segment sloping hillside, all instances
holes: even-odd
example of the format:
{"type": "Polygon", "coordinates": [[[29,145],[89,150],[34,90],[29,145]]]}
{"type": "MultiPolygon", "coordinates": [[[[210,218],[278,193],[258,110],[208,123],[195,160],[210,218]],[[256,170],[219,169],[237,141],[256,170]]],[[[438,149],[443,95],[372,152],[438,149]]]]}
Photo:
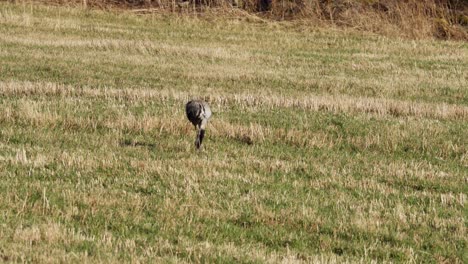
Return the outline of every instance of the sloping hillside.
{"type": "Polygon", "coordinates": [[[233,262],[238,263],[267,262],[423,262],[466,263],[466,204],[468,165],[468,47],[467,42],[394,39],[350,30],[324,29],[286,22],[250,23],[240,18],[203,18],[157,14],[141,16],[128,12],[108,12],[75,8],[2,3],[0,11],[0,261],[49,262],[233,262]],[[202,97],[210,103],[213,113],[201,153],[194,150],[195,131],[184,115],[184,104],[191,97],[202,97]]]}
{"type": "Polygon", "coordinates": [[[309,23],[315,26],[331,26],[343,28],[351,28],[362,31],[378,33],[382,35],[415,39],[430,38],[461,40],[468,40],[468,2],[464,0],[410,0],[404,1],[396,0],[249,0],[99,0],[35,0],[42,2],[93,8],[106,9],[119,8],[130,9],[141,14],[155,12],[170,12],[202,15],[208,12],[222,17],[227,15],[244,16],[250,14],[268,19],[279,20],[295,20],[309,23]]]}

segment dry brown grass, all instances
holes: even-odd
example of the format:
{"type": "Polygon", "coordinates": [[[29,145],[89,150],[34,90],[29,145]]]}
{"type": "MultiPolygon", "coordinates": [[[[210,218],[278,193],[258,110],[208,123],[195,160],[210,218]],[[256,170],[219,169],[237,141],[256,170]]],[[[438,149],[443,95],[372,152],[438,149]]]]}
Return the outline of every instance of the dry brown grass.
{"type": "MultiPolygon", "coordinates": [[[[411,140],[412,135],[417,134],[422,137],[421,145],[416,147],[417,151],[426,151],[435,152],[441,159],[455,155],[460,157],[460,162],[465,163],[464,156],[467,150],[463,143],[446,142],[440,143],[435,147],[430,135],[445,134],[448,130],[431,118],[461,121],[466,120],[468,111],[465,106],[452,105],[454,106],[400,102],[386,103],[387,100],[346,98],[342,99],[334,97],[327,98],[317,97],[299,99],[283,98],[272,95],[267,96],[245,95],[218,95],[205,97],[219,115],[235,106],[242,110],[245,114],[250,113],[254,115],[258,110],[269,111],[283,109],[313,111],[323,111],[335,114],[365,114],[363,119],[368,119],[367,115],[384,119],[408,117],[403,131],[400,125],[392,126],[364,135],[337,138],[329,133],[340,131],[336,126],[329,126],[326,131],[311,131],[298,128],[279,128],[253,123],[246,124],[234,123],[217,118],[211,122],[210,134],[214,137],[225,138],[248,144],[267,142],[283,142],[298,147],[313,147],[330,149],[343,144],[350,144],[360,150],[372,149],[390,153],[400,148],[402,141],[411,140]],[[420,117],[430,118],[426,121],[420,120],[420,117]]],[[[193,134],[193,130],[184,119],[184,114],[181,108],[174,108],[174,104],[183,105],[190,97],[187,93],[172,91],[160,91],[141,89],[102,89],[78,88],[50,83],[12,82],[2,82],[0,86],[0,92],[3,96],[21,98],[16,105],[4,106],[4,114],[0,120],[7,123],[18,123],[25,122],[37,128],[46,127],[69,131],[78,130],[84,131],[89,130],[94,131],[105,128],[114,131],[132,131],[136,133],[152,133],[161,135],[166,133],[176,136],[188,136],[193,134]],[[103,100],[108,104],[107,109],[113,114],[96,116],[79,116],[72,110],[81,108],[78,98],[85,98],[92,101],[103,100]],[[127,104],[149,105],[155,102],[163,106],[158,115],[152,114],[151,110],[145,110],[136,115],[119,106],[123,101],[127,104]],[[62,113],[52,109],[58,107],[54,105],[47,106],[46,102],[26,99],[30,96],[60,100],[59,108],[68,109],[69,113],[62,113]]],[[[19,151],[15,159],[27,165],[28,161],[19,151]]],[[[119,145],[115,138],[109,144],[119,145]]],[[[191,145],[184,145],[184,149],[189,150],[191,145]]]]}
{"type": "Polygon", "coordinates": [[[344,0],[332,1],[310,0],[219,0],[201,1],[197,0],[181,1],[173,0],[141,1],[129,0],[122,1],[108,0],[35,0],[41,2],[65,5],[82,6],[86,3],[86,7],[103,8],[130,8],[139,13],[147,13],[168,11],[191,14],[209,13],[216,16],[223,15],[247,17],[254,21],[266,22],[262,17],[284,20],[298,19],[310,21],[317,25],[332,25],[342,27],[350,27],[362,31],[368,31],[390,36],[396,36],[419,39],[424,38],[433,38],[463,40],[468,40],[468,8],[464,0],[424,0],[420,1],[378,0],[344,0]],[[261,16],[251,15],[253,13],[261,16]],[[208,8],[211,12],[206,12],[208,8]]]}
{"type": "MultiPolygon", "coordinates": [[[[234,94],[228,93],[203,96],[203,98],[220,109],[234,105],[244,108],[248,107],[254,109],[258,107],[271,109],[280,108],[287,108],[336,113],[368,113],[377,116],[406,116],[445,119],[453,119],[468,120],[468,107],[462,105],[438,104],[406,101],[387,99],[345,96],[338,95],[334,96],[328,95],[319,96],[309,95],[298,98],[291,98],[291,96],[277,95],[269,93],[265,95],[260,91],[255,93],[248,93],[234,94]]],[[[169,101],[185,102],[196,95],[191,93],[174,90],[134,89],[127,89],[105,88],[99,89],[82,87],[78,88],[54,83],[12,82],[0,82],[0,94],[7,96],[30,96],[35,95],[61,97],[93,97],[106,99],[110,98],[127,101],[158,101],[162,103],[169,101]]]]}

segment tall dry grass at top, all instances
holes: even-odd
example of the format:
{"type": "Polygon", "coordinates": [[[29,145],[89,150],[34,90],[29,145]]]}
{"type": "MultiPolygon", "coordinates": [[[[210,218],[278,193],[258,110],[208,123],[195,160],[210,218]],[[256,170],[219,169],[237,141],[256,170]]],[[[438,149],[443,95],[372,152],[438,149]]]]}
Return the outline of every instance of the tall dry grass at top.
{"type": "Polygon", "coordinates": [[[167,11],[181,13],[198,13],[215,9],[215,15],[230,14],[246,15],[245,11],[267,18],[277,20],[285,20],[298,19],[320,25],[331,25],[341,27],[348,27],[364,31],[368,31],[389,36],[420,39],[425,38],[432,38],[462,40],[468,40],[468,3],[464,0],[408,0],[404,1],[396,0],[337,0],[333,1],[327,0],[29,0],[33,2],[42,2],[65,5],[80,5],[86,7],[107,9],[112,8],[130,8],[137,12],[167,11]]]}

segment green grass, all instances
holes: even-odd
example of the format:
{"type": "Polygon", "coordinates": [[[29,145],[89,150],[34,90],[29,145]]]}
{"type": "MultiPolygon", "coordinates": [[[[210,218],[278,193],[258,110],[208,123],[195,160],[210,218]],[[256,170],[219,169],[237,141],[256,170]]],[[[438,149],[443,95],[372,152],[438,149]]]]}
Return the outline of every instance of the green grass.
{"type": "Polygon", "coordinates": [[[466,42],[417,41],[393,39],[331,28],[323,29],[288,22],[254,23],[242,18],[195,17],[157,14],[144,16],[56,7],[0,3],[0,260],[36,262],[246,262],[434,262],[467,263],[466,251],[468,150],[468,46],[466,42]],[[201,153],[194,150],[195,131],[184,116],[184,103],[193,96],[209,100],[213,113],[201,153]]]}

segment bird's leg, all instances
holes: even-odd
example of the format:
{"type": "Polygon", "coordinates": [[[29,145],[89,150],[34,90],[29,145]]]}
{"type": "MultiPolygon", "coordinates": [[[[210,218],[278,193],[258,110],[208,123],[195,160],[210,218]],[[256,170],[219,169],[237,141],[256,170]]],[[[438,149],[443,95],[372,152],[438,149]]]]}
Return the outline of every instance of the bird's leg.
{"type": "Polygon", "coordinates": [[[201,145],[201,138],[200,140],[201,131],[200,127],[198,125],[196,126],[197,132],[195,144],[196,148],[199,149],[201,145]]]}
{"type": "Polygon", "coordinates": [[[201,146],[202,142],[204,137],[205,131],[204,129],[200,129],[198,137],[199,142],[199,146],[201,146]]]}
{"type": "Polygon", "coordinates": [[[205,133],[205,130],[207,123],[208,120],[207,119],[203,119],[200,125],[199,130],[197,134],[197,139],[199,142],[199,144],[197,148],[199,148],[199,146],[201,146],[205,133]]]}

